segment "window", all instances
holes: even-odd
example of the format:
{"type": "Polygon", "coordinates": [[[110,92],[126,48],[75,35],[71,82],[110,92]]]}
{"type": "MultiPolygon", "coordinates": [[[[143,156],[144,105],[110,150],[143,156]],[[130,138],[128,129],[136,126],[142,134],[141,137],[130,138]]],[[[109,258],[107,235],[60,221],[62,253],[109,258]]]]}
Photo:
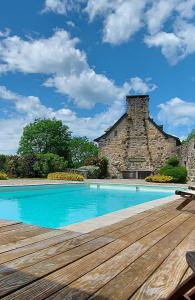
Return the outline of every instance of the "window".
{"type": "Polygon", "coordinates": [[[114,135],[116,138],[117,134],[117,130],[114,131],[114,135]]]}

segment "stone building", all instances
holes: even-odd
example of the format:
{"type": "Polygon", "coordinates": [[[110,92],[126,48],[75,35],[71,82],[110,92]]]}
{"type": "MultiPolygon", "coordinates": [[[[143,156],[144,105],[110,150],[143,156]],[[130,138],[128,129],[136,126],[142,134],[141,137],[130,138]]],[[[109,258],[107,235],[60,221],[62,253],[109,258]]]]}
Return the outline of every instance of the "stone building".
{"type": "Polygon", "coordinates": [[[188,178],[189,176],[190,180],[195,181],[195,138],[193,138],[187,143],[182,144],[182,145],[179,150],[180,150],[179,156],[181,161],[182,165],[185,165],[188,171],[188,178]]]}
{"type": "MultiPolygon", "coordinates": [[[[123,116],[101,136],[94,140],[99,144],[100,150],[100,156],[106,156],[109,160],[109,173],[112,178],[137,178],[142,179],[158,170],[167,159],[174,155],[179,155],[184,152],[181,147],[181,142],[178,138],[164,132],[163,127],[156,124],[150,116],[148,108],[149,96],[147,95],[139,95],[135,96],[126,96],[127,106],[127,110],[123,116]]],[[[195,153],[193,159],[195,158],[195,153]]]]}

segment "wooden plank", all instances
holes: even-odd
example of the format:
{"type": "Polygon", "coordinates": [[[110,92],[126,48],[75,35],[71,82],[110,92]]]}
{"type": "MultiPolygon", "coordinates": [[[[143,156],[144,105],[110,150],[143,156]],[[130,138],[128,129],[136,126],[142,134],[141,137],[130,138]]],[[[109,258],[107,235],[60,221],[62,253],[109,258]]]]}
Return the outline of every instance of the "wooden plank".
{"type": "Polygon", "coordinates": [[[18,221],[19,222],[15,221],[1,220],[0,221],[0,228],[6,226],[17,224],[22,223],[18,221]]]}
{"type": "Polygon", "coordinates": [[[142,286],[131,298],[133,300],[155,300],[157,296],[160,298],[166,298],[177,286],[183,277],[188,268],[185,256],[186,252],[187,251],[195,248],[195,231],[194,231],[186,237],[174,250],[162,264],[158,269],[142,286]]]}
{"type": "Polygon", "coordinates": [[[11,231],[0,233],[0,244],[1,246],[6,244],[9,243],[15,242],[19,240],[22,240],[28,237],[32,237],[37,235],[40,234],[45,233],[50,231],[50,229],[45,228],[41,228],[33,226],[31,226],[23,227],[21,224],[21,228],[19,228],[13,231],[11,231]]]}
{"type": "MultiPolygon", "coordinates": [[[[0,255],[0,263],[4,263],[10,260],[12,260],[34,252],[62,242],[66,241],[70,239],[69,244],[67,241],[67,250],[77,246],[82,243],[89,241],[97,237],[116,231],[124,226],[127,226],[141,220],[146,218],[148,216],[154,215],[156,218],[164,215],[164,211],[155,210],[144,212],[122,221],[96,230],[90,233],[84,234],[74,233],[68,232],[64,230],[59,231],[57,237],[55,230],[53,235],[51,233],[45,241],[45,235],[40,242],[32,243],[26,245],[21,248],[10,251],[12,252],[7,252],[0,255]]],[[[21,246],[21,244],[18,245],[21,246]]],[[[0,249],[1,251],[1,246],[0,249]]]]}
{"type": "Polygon", "coordinates": [[[25,228],[29,226],[29,225],[22,223],[16,223],[18,224],[9,225],[1,227],[0,228],[0,234],[6,232],[13,231],[13,230],[25,228]]]}
{"type": "MultiPolygon", "coordinates": [[[[94,239],[98,237],[99,234],[96,233],[96,237],[93,233],[91,234],[86,234],[78,237],[71,240],[66,241],[39,251],[21,257],[6,263],[6,265],[0,265],[0,277],[2,277],[12,273],[36,263],[69,250],[82,244],[94,239]]],[[[126,234],[128,234],[136,229],[152,222],[160,218],[163,218],[163,222],[165,221],[164,218],[165,212],[161,211],[156,213],[149,216],[149,217],[133,223],[130,225],[124,227],[125,231],[120,228],[109,234],[105,237],[112,237],[112,240],[121,237],[126,234]]],[[[176,217],[175,216],[180,213],[173,213],[172,217],[176,217]]],[[[112,228],[110,225],[110,231],[112,228]]]]}
{"type": "MultiPolygon", "coordinates": [[[[48,260],[43,263],[35,265],[29,268],[23,269],[22,274],[14,273],[11,281],[4,280],[2,285],[0,284],[1,295],[4,295],[29,283],[43,276],[45,277],[13,293],[9,296],[5,297],[5,299],[20,299],[20,300],[25,299],[42,299],[66,285],[100,265],[115,255],[129,246],[141,237],[146,235],[148,232],[140,228],[140,232],[138,234],[136,231],[129,234],[125,238],[117,240],[103,247],[63,268],[62,267],[65,262],[67,252],[61,256],[61,264],[60,266],[56,256],[53,261],[54,267],[51,260],[48,260]],[[56,267],[57,270],[57,264],[60,269],[55,272],[53,272],[56,267]],[[45,275],[51,273],[50,275],[46,276],[45,275]]],[[[153,221],[153,226],[148,223],[148,231],[150,232],[156,228],[160,227],[154,237],[155,231],[151,233],[149,238],[151,243],[155,243],[154,238],[158,240],[160,239],[188,218],[188,216],[183,214],[178,216],[174,219],[167,223],[167,219],[171,217],[167,215],[164,219],[164,224],[162,219],[156,221],[156,227],[153,221]]],[[[136,245],[132,245],[129,256],[142,254],[144,250],[144,246],[140,247],[140,243],[138,241],[136,245]]],[[[71,259],[72,252],[68,251],[71,259]]],[[[5,279],[10,278],[7,275],[5,279]]],[[[78,249],[79,253],[80,249],[78,249]]]]}
{"type": "Polygon", "coordinates": [[[34,237],[27,238],[19,241],[9,243],[5,245],[0,246],[0,253],[6,252],[17,248],[23,247],[27,245],[28,245],[54,237],[60,235],[64,232],[65,233],[73,238],[73,237],[81,235],[81,233],[79,233],[67,231],[64,230],[63,232],[60,230],[53,230],[55,231],[50,231],[46,233],[41,234],[34,237]]]}
{"type": "MultiPolygon", "coordinates": [[[[168,234],[173,230],[185,220],[186,220],[186,216],[179,216],[145,237],[141,239],[112,258],[90,272],[80,278],[51,297],[51,299],[59,299],[65,297],[72,299],[78,299],[80,300],[88,298],[90,295],[94,293],[103,286],[116,276],[142,255],[160,240],[168,234]]],[[[102,299],[104,294],[101,294],[102,299]]]]}
{"type": "Polygon", "coordinates": [[[183,282],[193,274],[193,272],[191,268],[188,268],[185,273],[180,282],[181,284],[183,282]]]}
{"type": "Polygon", "coordinates": [[[161,208],[152,208],[154,209],[147,210],[132,216],[116,223],[114,223],[110,225],[104,226],[104,227],[93,230],[93,234],[104,235],[119,229],[129,225],[135,222],[139,221],[148,217],[155,214],[164,214],[164,213],[161,208]]]}
{"type": "Polygon", "coordinates": [[[128,267],[111,281],[103,287],[93,296],[89,299],[97,299],[102,296],[109,299],[118,299],[116,300],[125,299],[129,299],[137,290],[147,279],[159,266],[173,250],[185,237],[188,234],[194,229],[195,223],[194,216],[186,221],[181,225],[173,231],[166,237],[160,241],[137,260],[128,267]]]}

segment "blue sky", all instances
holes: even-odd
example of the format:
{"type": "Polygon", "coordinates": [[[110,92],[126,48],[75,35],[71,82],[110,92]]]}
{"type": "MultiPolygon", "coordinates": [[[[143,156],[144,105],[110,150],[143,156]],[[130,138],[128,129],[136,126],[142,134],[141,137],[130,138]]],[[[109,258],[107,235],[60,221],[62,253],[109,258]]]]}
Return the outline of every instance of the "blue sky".
{"type": "Polygon", "coordinates": [[[125,95],[130,94],[150,94],[150,113],[157,123],[163,123],[166,130],[170,133],[183,138],[195,127],[195,23],[195,0],[76,0],[21,0],[17,1],[9,0],[1,0],[0,9],[0,153],[15,153],[24,126],[36,118],[44,118],[55,117],[60,119],[69,126],[74,135],[85,135],[92,139],[101,134],[121,116],[125,108],[125,95]]]}

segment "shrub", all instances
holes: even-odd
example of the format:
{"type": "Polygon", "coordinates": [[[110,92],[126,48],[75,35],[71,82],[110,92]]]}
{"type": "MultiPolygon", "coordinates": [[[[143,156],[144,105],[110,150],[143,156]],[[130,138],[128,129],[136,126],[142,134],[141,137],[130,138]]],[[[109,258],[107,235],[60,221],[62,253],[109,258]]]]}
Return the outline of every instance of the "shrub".
{"type": "Polygon", "coordinates": [[[171,157],[171,158],[167,160],[166,165],[169,165],[175,167],[179,165],[179,161],[177,157],[175,156],[171,157]]]}
{"type": "Polygon", "coordinates": [[[99,178],[103,179],[104,178],[108,177],[108,159],[105,157],[100,158],[96,157],[91,157],[93,158],[90,158],[85,161],[85,165],[87,166],[92,165],[96,166],[100,168],[100,171],[99,178]]]}
{"type": "Polygon", "coordinates": [[[21,177],[33,178],[39,176],[35,168],[34,170],[34,165],[36,164],[37,160],[37,156],[34,154],[30,154],[20,157],[20,158],[18,166],[18,171],[21,177]]]}
{"type": "Polygon", "coordinates": [[[20,156],[16,155],[11,155],[7,157],[7,171],[10,177],[21,177],[20,172],[21,174],[21,160],[20,156]]]}
{"type": "Polygon", "coordinates": [[[180,166],[174,167],[170,165],[164,165],[160,170],[160,174],[163,175],[169,176],[173,177],[173,178],[172,182],[177,183],[185,183],[187,180],[187,171],[185,167],[184,166],[180,166]]]}
{"type": "Polygon", "coordinates": [[[177,183],[186,183],[187,179],[187,171],[186,167],[180,165],[179,162],[178,158],[175,156],[172,157],[166,161],[165,165],[161,167],[160,171],[160,175],[170,176],[173,178],[172,181],[172,182],[177,183]]]}
{"type": "Polygon", "coordinates": [[[56,173],[49,173],[47,177],[50,180],[59,180],[76,181],[83,181],[84,179],[85,178],[81,175],[74,173],[58,172],[54,172],[56,173]]]}
{"type": "Polygon", "coordinates": [[[0,180],[7,180],[8,178],[7,174],[3,172],[0,171],[0,180]]]}
{"type": "Polygon", "coordinates": [[[33,169],[37,174],[38,177],[47,177],[48,174],[54,172],[59,172],[63,171],[67,168],[68,162],[64,160],[64,158],[52,153],[49,153],[45,154],[37,154],[37,160],[34,165],[33,168],[33,169]]]}
{"type": "Polygon", "coordinates": [[[158,174],[158,175],[149,176],[145,178],[145,181],[149,182],[164,183],[168,183],[172,182],[173,178],[174,177],[162,175],[158,174]]]}
{"type": "Polygon", "coordinates": [[[77,169],[79,173],[80,173],[85,177],[89,179],[94,179],[99,178],[100,172],[100,168],[97,166],[91,165],[93,166],[88,165],[90,166],[84,166],[77,169]]]}

